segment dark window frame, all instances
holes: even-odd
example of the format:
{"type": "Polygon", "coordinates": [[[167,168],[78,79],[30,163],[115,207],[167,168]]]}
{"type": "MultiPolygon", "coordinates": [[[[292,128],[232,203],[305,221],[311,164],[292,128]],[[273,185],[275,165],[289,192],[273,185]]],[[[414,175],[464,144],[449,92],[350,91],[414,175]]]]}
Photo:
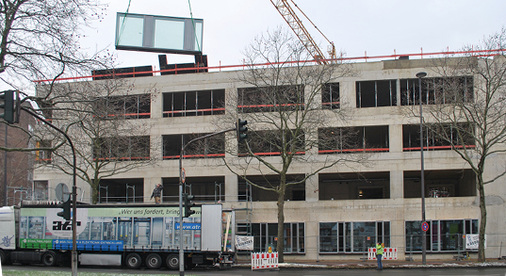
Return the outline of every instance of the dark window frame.
{"type": "Polygon", "coordinates": [[[374,107],[393,106],[397,106],[397,93],[396,95],[397,79],[389,79],[387,80],[380,80],[358,81],[356,83],[356,107],[359,108],[374,107]]]}
{"type": "Polygon", "coordinates": [[[127,95],[103,97],[98,98],[95,104],[96,104],[95,110],[99,113],[98,117],[103,120],[112,119],[119,117],[127,119],[142,119],[151,117],[151,94],[136,94],[134,95],[127,95]]]}
{"type": "MultiPolygon", "coordinates": [[[[225,133],[197,141],[185,147],[183,154],[183,158],[221,158],[225,156],[225,133]]],[[[200,133],[198,134],[185,134],[163,135],[162,138],[163,142],[162,147],[163,160],[180,159],[182,145],[184,145],[193,139],[208,134],[206,133],[200,133]]]]}
{"type": "MultiPolygon", "coordinates": [[[[459,102],[463,102],[465,103],[472,102],[474,97],[474,80],[472,76],[459,76],[455,77],[448,77],[422,78],[422,104],[447,104],[459,102]],[[458,89],[456,93],[451,90],[458,89]],[[460,97],[457,100],[456,97],[460,97]]],[[[400,79],[401,99],[401,106],[420,105],[419,96],[419,78],[410,78],[408,79],[400,79]]]]}
{"type": "Polygon", "coordinates": [[[94,138],[93,155],[94,160],[105,161],[129,161],[150,160],[150,136],[123,136],[121,137],[108,137],[94,138]],[[126,144],[122,143],[126,141],[126,144]],[[137,155],[139,156],[132,156],[137,155]]]}
{"type": "Polygon", "coordinates": [[[225,114],[225,89],[214,89],[210,90],[206,90],[184,91],[163,93],[163,117],[185,117],[196,116],[219,115],[225,114]]]}
{"type": "Polygon", "coordinates": [[[281,110],[290,111],[301,110],[305,109],[304,85],[278,85],[280,86],[258,87],[237,88],[238,104],[237,108],[239,113],[271,112],[277,112],[281,110]]]}
{"type": "Polygon", "coordinates": [[[325,109],[339,109],[340,107],[340,84],[338,83],[328,83],[322,86],[322,108],[325,109]]]}
{"type": "MultiPolygon", "coordinates": [[[[305,236],[306,228],[304,222],[284,222],[285,239],[284,254],[305,254],[305,236]]],[[[254,237],[254,252],[267,252],[269,247],[271,247],[272,251],[276,251],[276,244],[275,240],[277,237],[277,223],[252,223],[252,233],[254,237]]]]}
{"type": "Polygon", "coordinates": [[[336,128],[322,128],[318,129],[319,148],[317,152],[320,154],[353,153],[358,152],[389,152],[389,125],[377,126],[338,127],[336,128]]]}

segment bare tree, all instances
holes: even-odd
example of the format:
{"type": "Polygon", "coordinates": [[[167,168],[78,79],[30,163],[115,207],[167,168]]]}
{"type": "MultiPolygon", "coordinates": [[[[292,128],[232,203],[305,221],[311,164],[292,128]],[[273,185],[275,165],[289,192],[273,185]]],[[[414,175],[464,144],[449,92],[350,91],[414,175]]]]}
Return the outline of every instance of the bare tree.
{"type": "MultiPolygon", "coordinates": [[[[47,118],[51,118],[52,123],[60,127],[72,140],[76,151],[77,159],[77,176],[90,185],[92,202],[97,203],[100,180],[105,178],[149,164],[154,160],[150,156],[150,149],[149,126],[137,119],[150,117],[151,90],[141,94],[128,94],[133,84],[125,80],[117,79],[109,79],[90,82],[68,83],[62,83],[55,85],[44,85],[37,88],[38,103],[47,118]],[[132,136],[132,129],[135,129],[136,136],[132,136]]],[[[50,165],[69,175],[73,175],[73,158],[69,146],[61,135],[48,128],[40,127],[37,132],[39,141],[49,141],[39,150],[47,150],[51,154],[50,164],[39,164],[45,166],[50,165]]]]}
{"type": "Polygon", "coordinates": [[[485,236],[487,221],[487,207],[485,189],[485,185],[492,183],[506,174],[506,167],[491,176],[486,176],[483,172],[492,170],[487,170],[489,158],[505,153],[506,129],[506,61],[504,53],[491,50],[506,49],[506,29],[503,28],[501,32],[485,39],[481,46],[470,48],[465,50],[483,50],[490,51],[490,56],[469,56],[461,58],[453,58],[449,57],[439,60],[436,74],[442,77],[425,82],[424,86],[429,88],[433,97],[429,95],[429,99],[435,103],[426,107],[427,112],[426,119],[428,128],[453,149],[471,168],[477,179],[477,189],[479,193],[480,218],[478,258],[481,262],[485,261],[485,236]],[[439,89],[430,89],[434,83],[439,89]]]}
{"type": "Polygon", "coordinates": [[[96,55],[87,57],[80,45],[79,41],[82,37],[81,32],[83,27],[86,27],[91,20],[101,18],[103,10],[97,1],[79,0],[3,0],[0,4],[0,26],[1,30],[0,51],[0,78],[3,83],[16,89],[23,90],[20,86],[25,86],[35,79],[51,79],[63,72],[62,67],[65,66],[66,70],[75,72],[87,69],[86,65],[92,64],[98,60],[96,55]]]}
{"type": "MultiPolygon", "coordinates": [[[[342,64],[316,65],[307,60],[309,56],[299,41],[280,28],[257,38],[249,47],[246,54],[248,69],[239,77],[245,88],[238,88],[237,99],[238,114],[231,115],[248,120],[248,138],[239,144],[238,149],[226,149],[242,157],[237,159],[225,160],[227,167],[245,181],[257,188],[273,192],[277,195],[278,227],[276,248],[279,253],[279,261],[284,262],[284,208],[287,188],[302,184],[310,177],[345,160],[359,161],[362,156],[342,154],[328,155],[318,155],[317,149],[329,141],[318,136],[319,129],[324,128],[329,121],[329,117],[336,121],[344,122],[346,119],[340,110],[322,107],[322,92],[337,78],[351,73],[347,65],[342,64]],[[294,177],[291,167],[296,161],[309,163],[313,166],[320,166],[310,172],[294,177]],[[247,177],[253,172],[260,174],[264,178],[247,177]]],[[[340,100],[335,99],[334,105],[340,100]]]]}

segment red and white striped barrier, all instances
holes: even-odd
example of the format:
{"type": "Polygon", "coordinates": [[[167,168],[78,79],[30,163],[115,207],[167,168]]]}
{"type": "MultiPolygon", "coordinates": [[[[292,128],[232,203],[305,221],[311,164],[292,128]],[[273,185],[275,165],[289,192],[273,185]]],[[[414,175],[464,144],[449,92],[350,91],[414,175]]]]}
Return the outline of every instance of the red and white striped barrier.
{"type": "MultiPolygon", "coordinates": [[[[382,260],[397,260],[397,248],[384,248],[384,252],[383,255],[382,260]]],[[[376,248],[369,248],[368,251],[368,260],[376,260],[376,248]]]]}
{"type": "Polygon", "coordinates": [[[274,252],[270,253],[266,252],[257,252],[255,253],[251,253],[251,268],[252,270],[261,269],[274,269],[278,268],[278,252],[274,252]]]}

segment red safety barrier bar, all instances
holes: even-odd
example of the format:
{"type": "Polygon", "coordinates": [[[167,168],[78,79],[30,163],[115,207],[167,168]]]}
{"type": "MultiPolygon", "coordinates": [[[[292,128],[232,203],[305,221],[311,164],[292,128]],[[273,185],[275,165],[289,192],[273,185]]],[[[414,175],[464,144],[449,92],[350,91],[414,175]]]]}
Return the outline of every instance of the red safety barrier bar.
{"type": "MultiPolygon", "coordinates": [[[[278,156],[282,154],[279,152],[260,152],[258,153],[254,153],[255,156],[278,156]]],[[[305,151],[298,151],[300,152],[296,152],[295,155],[304,155],[305,153],[305,151]]],[[[246,153],[239,153],[238,156],[241,157],[248,156],[248,154],[246,153]]]]}
{"type": "Polygon", "coordinates": [[[163,114],[169,114],[186,113],[191,113],[208,112],[221,111],[225,111],[225,108],[209,108],[207,109],[189,110],[181,110],[167,111],[163,111],[163,114]]]}
{"type": "MultiPolygon", "coordinates": [[[[467,145],[463,146],[459,145],[454,145],[456,146],[435,146],[423,147],[424,150],[437,150],[446,149],[444,150],[455,148],[461,149],[466,148],[476,148],[476,146],[474,145],[467,145]]],[[[403,151],[420,151],[420,147],[409,147],[407,148],[403,148],[403,151]]]]}
{"type": "Polygon", "coordinates": [[[101,116],[93,115],[93,117],[100,117],[98,118],[107,117],[134,117],[141,116],[150,117],[151,113],[127,113],[123,114],[109,114],[101,116]]]}
{"type": "Polygon", "coordinates": [[[340,101],[336,101],[338,102],[322,102],[322,105],[339,105],[340,103],[340,101]]]}
{"type": "Polygon", "coordinates": [[[338,150],[340,149],[330,150],[321,150],[317,151],[321,154],[334,153],[340,153],[359,152],[388,152],[389,150],[389,148],[365,148],[367,149],[361,148],[363,149],[346,149],[338,150]]]}
{"type": "MultiPolygon", "coordinates": [[[[170,69],[149,71],[139,72],[119,73],[99,75],[60,78],[54,79],[34,80],[35,83],[48,83],[56,81],[74,81],[91,79],[99,77],[124,76],[131,76],[134,74],[151,73],[153,74],[171,72],[177,73],[179,71],[206,70],[216,70],[220,71],[223,69],[238,69],[264,67],[279,64],[299,64],[304,63],[317,64],[317,60],[304,60],[298,61],[272,63],[266,63],[247,65],[236,65],[220,66],[202,67],[186,68],[170,69]]],[[[487,57],[504,54],[506,49],[477,50],[463,51],[449,51],[424,53],[422,48],[420,53],[402,54],[385,55],[371,56],[367,56],[367,52],[363,57],[341,57],[333,60],[331,59],[326,59],[327,62],[337,62],[350,61],[375,59],[379,60],[388,58],[395,59],[402,57],[419,57],[421,58],[429,56],[437,56],[470,55],[477,57],[487,57]]]]}
{"type": "Polygon", "coordinates": [[[101,161],[118,160],[124,161],[135,160],[148,160],[151,158],[149,157],[111,157],[109,158],[95,158],[92,160],[97,161],[101,161]]]}
{"type": "Polygon", "coordinates": [[[273,104],[255,105],[239,105],[236,107],[241,108],[255,108],[274,107],[278,107],[295,106],[304,106],[304,104],[290,103],[292,104],[288,103],[290,104],[279,104],[273,105],[273,104]]]}
{"type": "MultiPolygon", "coordinates": [[[[226,155],[223,153],[219,153],[221,154],[199,154],[187,155],[183,155],[183,158],[196,158],[213,157],[223,157],[226,155]]],[[[163,156],[163,159],[179,159],[180,157],[180,155],[174,155],[170,156],[163,156]]]]}

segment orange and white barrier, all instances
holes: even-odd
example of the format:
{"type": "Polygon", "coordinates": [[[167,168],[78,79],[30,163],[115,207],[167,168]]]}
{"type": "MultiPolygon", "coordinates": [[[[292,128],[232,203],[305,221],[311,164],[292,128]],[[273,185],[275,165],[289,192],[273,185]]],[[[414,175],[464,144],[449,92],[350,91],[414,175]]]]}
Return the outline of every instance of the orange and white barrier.
{"type": "MultiPolygon", "coordinates": [[[[384,248],[384,252],[383,255],[382,260],[397,260],[397,248],[384,248]]],[[[376,248],[369,248],[368,251],[368,260],[376,260],[376,248]]]]}
{"type": "Polygon", "coordinates": [[[266,252],[257,252],[255,253],[251,253],[251,268],[252,270],[261,269],[274,269],[278,268],[278,252],[274,252],[270,253],[266,252]]]}

